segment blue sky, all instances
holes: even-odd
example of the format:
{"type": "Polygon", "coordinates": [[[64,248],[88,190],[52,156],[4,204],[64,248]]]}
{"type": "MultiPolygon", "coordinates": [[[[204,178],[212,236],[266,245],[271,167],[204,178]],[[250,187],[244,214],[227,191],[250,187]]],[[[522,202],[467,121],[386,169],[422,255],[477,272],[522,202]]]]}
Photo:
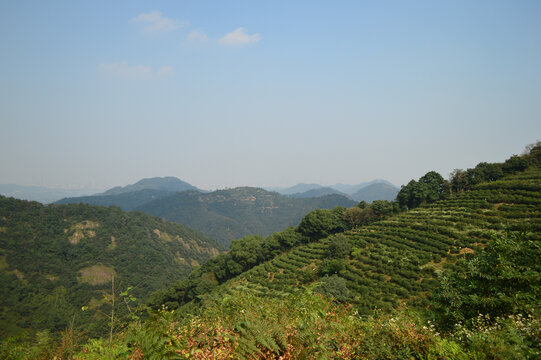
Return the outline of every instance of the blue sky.
{"type": "Polygon", "coordinates": [[[541,1],[190,1],[53,1],[2,1],[0,5],[0,183],[98,187],[103,188],[132,183],[144,177],[173,175],[202,188],[292,185],[299,182],[330,184],[340,182],[353,184],[381,177],[399,185],[434,169],[446,177],[454,168],[469,168],[481,161],[502,161],[541,137],[541,1]]]}

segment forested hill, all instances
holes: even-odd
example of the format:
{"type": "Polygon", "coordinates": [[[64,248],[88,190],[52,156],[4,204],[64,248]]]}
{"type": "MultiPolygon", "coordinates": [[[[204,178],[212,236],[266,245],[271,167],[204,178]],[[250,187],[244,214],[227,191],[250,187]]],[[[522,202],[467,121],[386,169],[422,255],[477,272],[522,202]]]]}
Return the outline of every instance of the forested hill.
{"type": "Polygon", "coordinates": [[[198,232],[177,224],[138,212],[127,213],[116,207],[107,208],[88,205],[54,205],[44,206],[39,203],[0,197],[0,337],[16,333],[23,329],[61,331],[73,321],[77,329],[84,329],[90,334],[100,334],[107,322],[106,315],[110,308],[112,277],[114,276],[117,295],[131,286],[136,298],[144,302],[150,293],[168,284],[173,279],[186,277],[194,266],[200,265],[220,252],[221,247],[198,232]],[[80,311],[84,305],[86,311],[80,311]]]}
{"type": "Polygon", "coordinates": [[[170,196],[159,198],[139,206],[137,210],[183,224],[200,231],[204,234],[214,239],[227,248],[232,240],[243,236],[256,234],[266,236],[291,226],[296,226],[306,213],[319,208],[331,209],[337,206],[348,207],[353,206],[355,202],[343,196],[334,194],[315,198],[292,198],[257,188],[242,187],[232,189],[220,190],[205,194],[191,191],[178,193],[170,196]]]}

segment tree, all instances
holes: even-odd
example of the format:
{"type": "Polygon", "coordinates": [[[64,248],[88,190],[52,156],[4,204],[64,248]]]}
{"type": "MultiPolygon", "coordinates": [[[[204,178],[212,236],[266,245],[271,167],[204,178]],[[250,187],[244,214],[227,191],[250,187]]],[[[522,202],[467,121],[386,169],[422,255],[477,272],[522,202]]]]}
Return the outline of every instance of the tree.
{"type": "Polygon", "coordinates": [[[326,209],[318,209],[307,214],[301,221],[297,229],[300,233],[309,237],[312,239],[318,239],[323,238],[333,233],[337,228],[339,220],[338,220],[336,215],[333,211],[326,209]]]}
{"type": "Polygon", "coordinates": [[[451,192],[453,192],[457,193],[461,191],[466,190],[465,189],[467,185],[467,180],[465,171],[461,169],[455,169],[450,173],[449,178],[451,192]]]}
{"type": "Polygon", "coordinates": [[[328,246],[327,253],[329,257],[334,258],[343,258],[349,255],[351,251],[351,246],[346,236],[342,234],[337,234],[332,237],[330,242],[328,246]]]}
{"type": "Polygon", "coordinates": [[[511,314],[532,312],[541,296],[541,248],[538,242],[527,239],[524,234],[509,234],[494,240],[479,254],[461,261],[456,271],[443,273],[440,277],[440,287],[434,297],[434,307],[443,325],[449,327],[459,322],[467,322],[481,314],[488,315],[492,318],[511,314]]]}
{"type": "Polygon", "coordinates": [[[346,266],[346,261],[342,258],[328,258],[324,260],[323,260],[320,265],[318,271],[318,272],[320,276],[329,275],[333,275],[338,274],[344,270],[346,266]]]}
{"type": "Polygon", "coordinates": [[[366,202],[367,201],[362,200],[358,203],[357,207],[361,209],[365,209],[365,208],[370,205],[366,202]]]}
{"type": "Polygon", "coordinates": [[[438,173],[434,171],[430,171],[423,176],[419,180],[419,184],[423,184],[426,185],[426,193],[424,201],[433,202],[438,200],[443,199],[446,193],[446,182],[442,176],[438,173]]]}
{"type": "Polygon", "coordinates": [[[506,173],[513,173],[523,171],[529,166],[528,161],[522,157],[516,156],[518,155],[515,155],[506,160],[502,166],[502,170],[506,173]]]}
{"type": "Polygon", "coordinates": [[[416,181],[412,179],[407,185],[402,187],[397,196],[400,207],[415,208],[425,202],[430,203],[444,198],[447,192],[448,185],[447,183],[440,174],[434,171],[430,171],[416,181]]]}
{"type": "Polygon", "coordinates": [[[524,151],[523,156],[531,165],[537,165],[541,164],[541,141],[537,141],[536,143],[531,144],[527,146],[526,147],[524,151]]]}
{"type": "Polygon", "coordinates": [[[395,204],[397,203],[386,201],[388,200],[376,200],[374,201],[373,201],[371,205],[370,205],[373,211],[375,216],[381,219],[382,218],[388,215],[392,214],[398,210],[399,209],[395,209],[395,204]]]}
{"type": "Polygon", "coordinates": [[[347,283],[345,279],[336,275],[331,276],[326,276],[320,279],[320,283],[315,289],[315,291],[327,297],[333,298],[341,302],[346,302],[350,298],[349,291],[347,287],[347,283]]]}

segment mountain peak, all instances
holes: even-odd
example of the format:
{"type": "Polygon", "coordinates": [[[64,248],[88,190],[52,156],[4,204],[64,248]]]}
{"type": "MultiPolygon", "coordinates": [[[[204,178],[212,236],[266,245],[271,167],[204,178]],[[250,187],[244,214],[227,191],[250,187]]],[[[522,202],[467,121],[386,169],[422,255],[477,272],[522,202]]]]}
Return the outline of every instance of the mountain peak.
{"type": "Polygon", "coordinates": [[[143,178],[134,184],[123,186],[125,187],[118,186],[108,190],[98,195],[116,195],[124,193],[148,189],[172,192],[178,192],[190,190],[201,191],[198,188],[175,177],[170,176],[166,177],[143,178]]]}

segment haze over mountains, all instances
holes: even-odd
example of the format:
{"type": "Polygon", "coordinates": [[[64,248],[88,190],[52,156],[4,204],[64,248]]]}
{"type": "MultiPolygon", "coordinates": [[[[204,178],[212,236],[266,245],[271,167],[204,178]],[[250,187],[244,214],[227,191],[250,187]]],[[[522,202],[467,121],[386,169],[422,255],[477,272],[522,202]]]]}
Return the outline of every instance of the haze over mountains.
{"type": "Polygon", "coordinates": [[[191,190],[196,191],[203,191],[196,187],[175,177],[155,177],[153,178],[146,178],[141,180],[134,184],[123,186],[125,187],[118,186],[108,190],[101,194],[95,194],[98,195],[117,195],[142,190],[156,190],[164,192],[179,192],[191,190]]]}
{"type": "Polygon", "coordinates": [[[337,184],[329,186],[324,186],[317,184],[305,184],[301,183],[287,188],[267,188],[281,194],[299,198],[314,197],[322,196],[330,194],[338,194],[348,197],[353,200],[358,202],[362,201],[371,202],[375,200],[386,200],[390,201],[396,198],[399,188],[387,181],[379,179],[368,182],[361,183],[356,185],[341,184],[337,184]]]}
{"type": "MultiPolygon", "coordinates": [[[[28,186],[12,184],[0,184],[0,195],[25,200],[37,201],[46,204],[59,201],[68,198],[81,197],[81,202],[86,202],[108,206],[113,204],[107,199],[98,200],[99,197],[132,193],[143,190],[148,192],[139,194],[144,199],[146,195],[151,198],[170,193],[192,190],[202,192],[208,192],[175,177],[162,177],[144,178],[135,183],[124,186],[117,186],[102,192],[98,189],[80,188],[68,189],[64,188],[40,186],[28,186]],[[93,197],[93,200],[82,199],[82,197],[93,197]]],[[[400,189],[386,180],[378,179],[353,185],[339,183],[331,186],[325,186],[317,184],[308,184],[300,183],[290,187],[264,187],[269,191],[274,191],[284,195],[300,198],[317,197],[332,194],[336,194],[348,197],[354,201],[393,200],[400,189]],[[358,192],[362,189],[366,189],[362,192],[358,192]]],[[[130,206],[118,205],[126,210],[131,210],[143,202],[135,200],[130,206]]],[[[126,197],[133,198],[133,194],[126,197]]]]}
{"type": "Polygon", "coordinates": [[[25,200],[37,201],[46,204],[54,202],[66,197],[84,196],[96,193],[100,189],[73,189],[57,188],[42,186],[38,186],[32,185],[28,186],[13,184],[0,184],[0,195],[25,200]]]}
{"type": "Polygon", "coordinates": [[[337,185],[347,193],[334,188],[313,184],[300,184],[274,192],[252,187],[241,187],[207,192],[177,178],[173,177],[143,179],[132,185],[112,188],[103,193],[85,197],[65,198],[57,202],[58,204],[81,203],[105,206],[117,206],[126,211],[137,210],[191,227],[214,239],[224,246],[228,246],[233,239],[248,235],[255,234],[266,236],[290,226],[296,226],[304,214],[318,208],[350,207],[363,200],[369,202],[376,200],[394,200],[399,189],[382,179],[356,185],[337,185]]]}
{"type": "Polygon", "coordinates": [[[167,219],[193,228],[214,239],[227,248],[233,239],[252,234],[267,235],[298,223],[304,214],[318,208],[330,209],[339,206],[348,207],[356,204],[356,202],[342,195],[334,194],[308,198],[294,198],[257,188],[245,187],[207,192],[203,192],[175,178],[157,178],[142,180],[136,184],[122,188],[116,188],[99,195],[61,199],[57,204],[82,203],[105,206],[117,206],[127,211],[136,210],[167,219]],[[135,189],[135,191],[124,191],[127,189],[135,189]],[[143,184],[152,188],[143,188],[143,184]]]}

